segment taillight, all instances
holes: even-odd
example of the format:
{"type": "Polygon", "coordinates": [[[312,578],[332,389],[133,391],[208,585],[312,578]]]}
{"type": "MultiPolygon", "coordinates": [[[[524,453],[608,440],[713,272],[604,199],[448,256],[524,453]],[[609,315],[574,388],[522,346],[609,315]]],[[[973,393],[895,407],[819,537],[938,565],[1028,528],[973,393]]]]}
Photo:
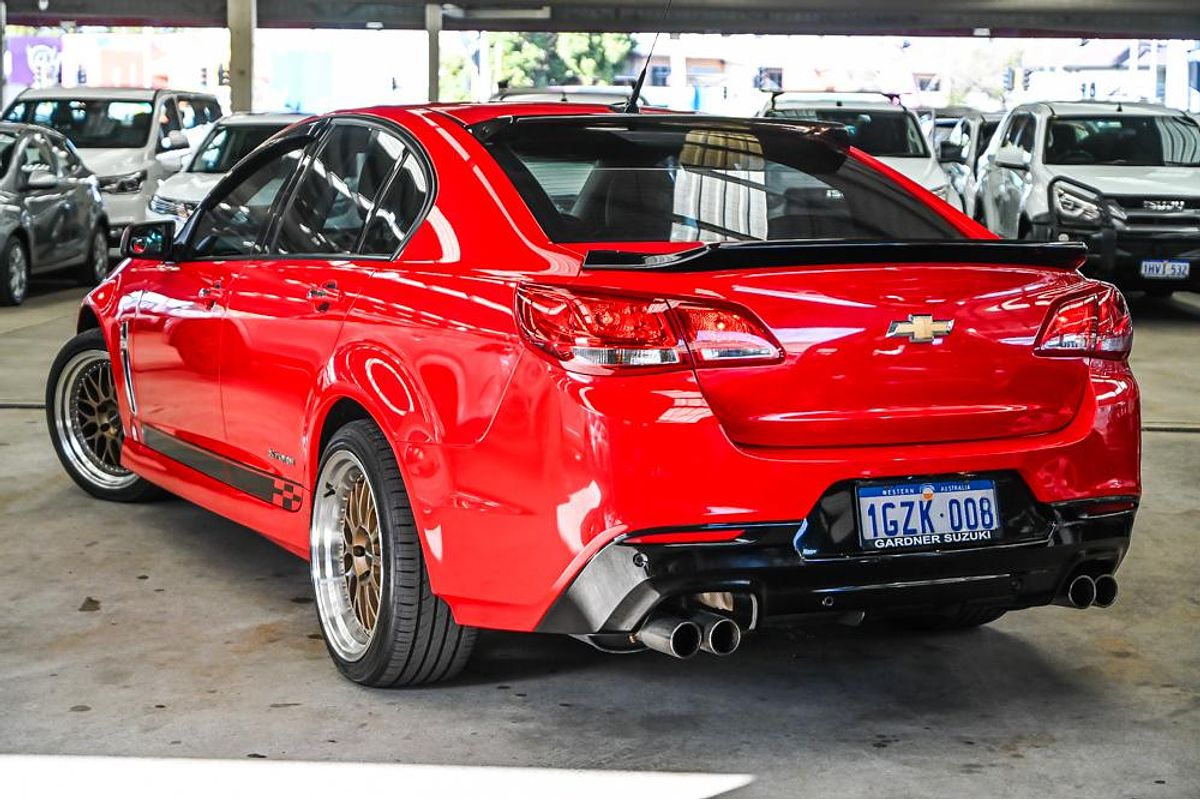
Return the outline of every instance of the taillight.
{"type": "Polygon", "coordinates": [[[1063,300],[1053,308],[1038,338],[1035,350],[1041,356],[1079,356],[1122,360],[1127,358],[1131,350],[1133,333],[1132,321],[1123,297],[1118,290],[1110,286],[1104,286],[1090,295],[1063,300]]]}
{"type": "Polygon", "coordinates": [[[706,305],[698,302],[604,294],[581,293],[557,287],[523,285],[517,290],[516,313],[521,332],[532,344],[561,361],[568,369],[588,373],[604,373],[617,370],[658,370],[684,367],[772,362],[782,357],[782,350],[762,324],[746,312],[731,307],[706,305]]]}

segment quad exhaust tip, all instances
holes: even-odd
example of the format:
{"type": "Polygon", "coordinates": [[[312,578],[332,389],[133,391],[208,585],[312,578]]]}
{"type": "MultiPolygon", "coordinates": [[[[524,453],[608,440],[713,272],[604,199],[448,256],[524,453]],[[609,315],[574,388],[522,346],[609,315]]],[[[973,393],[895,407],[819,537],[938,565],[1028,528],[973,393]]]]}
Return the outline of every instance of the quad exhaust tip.
{"type": "Polygon", "coordinates": [[[1109,608],[1116,602],[1119,592],[1117,579],[1111,574],[1106,574],[1098,576],[1094,580],[1095,590],[1094,605],[1099,608],[1109,608]]]}
{"type": "Polygon", "coordinates": [[[690,619],[699,625],[702,633],[700,647],[705,652],[719,656],[727,656],[736,651],[740,645],[742,636],[740,626],[731,618],[715,613],[704,611],[697,611],[690,615],[690,619]]]}
{"type": "Polygon", "coordinates": [[[681,659],[689,659],[700,650],[703,633],[699,625],[689,619],[673,616],[659,616],[651,619],[637,632],[636,639],[647,648],[681,659]]]}
{"type": "Polygon", "coordinates": [[[681,616],[667,615],[652,617],[635,635],[636,640],[647,648],[681,659],[691,658],[700,650],[719,656],[726,656],[735,652],[741,644],[742,632],[737,622],[730,617],[707,611],[690,611],[681,616]]]}

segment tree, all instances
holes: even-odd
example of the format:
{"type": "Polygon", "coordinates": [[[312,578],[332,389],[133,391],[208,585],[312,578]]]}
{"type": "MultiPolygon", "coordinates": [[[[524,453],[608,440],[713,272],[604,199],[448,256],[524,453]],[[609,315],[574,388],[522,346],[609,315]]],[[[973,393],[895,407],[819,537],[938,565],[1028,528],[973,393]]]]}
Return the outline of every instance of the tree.
{"type": "Polygon", "coordinates": [[[633,49],[633,38],[627,34],[564,33],[502,33],[495,36],[495,45],[501,53],[497,81],[513,87],[537,87],[551,85],[578,84],[610,84],[633,49]]]}

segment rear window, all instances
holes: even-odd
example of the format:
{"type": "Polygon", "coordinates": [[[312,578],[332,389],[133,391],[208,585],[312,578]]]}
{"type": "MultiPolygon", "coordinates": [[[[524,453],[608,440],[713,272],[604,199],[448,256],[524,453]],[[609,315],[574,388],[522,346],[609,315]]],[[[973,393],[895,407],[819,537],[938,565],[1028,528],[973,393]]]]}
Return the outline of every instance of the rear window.
{"type": "Polygon", "coordinates": [[[789,125],[763,121],[676,119],[649,116],[636,119],[570,118],[525,119],[509,124],[486,123],[473,129],[506,173],[550,239],[563,242],[734,241],[835,239],[896,240],[963,238],[953,225],[901,188],[829,143],[789,125]]]}

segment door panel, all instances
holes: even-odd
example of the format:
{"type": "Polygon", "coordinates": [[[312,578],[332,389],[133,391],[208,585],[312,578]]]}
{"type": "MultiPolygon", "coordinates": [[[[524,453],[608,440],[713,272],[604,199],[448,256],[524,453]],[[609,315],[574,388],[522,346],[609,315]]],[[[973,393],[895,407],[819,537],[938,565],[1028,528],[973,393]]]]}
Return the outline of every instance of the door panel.
{"type": "Polygon", "coordinates": [[[227,265],[214,262],[193,262],[181,264],[161,264],[151,277],[139,300],[137,312],[129,327],[129,350],[133,387],[140,421],[186,441],[214,450],[225,436],[220,408],[219,355],[225,314],[224,297],[230,277],[227,265]]]}
{"type": "Polygon", "coordinates": [[[374,268],[371,264],[283,258],[243,264],[236,279],[236,289],[229,301],[229,316],[221,351],[222,399],[230,457],[252,467],[301,483],[305,477],[305,450],[300,441],[323,370],[336,344],[348,306],[374,268]]]}

